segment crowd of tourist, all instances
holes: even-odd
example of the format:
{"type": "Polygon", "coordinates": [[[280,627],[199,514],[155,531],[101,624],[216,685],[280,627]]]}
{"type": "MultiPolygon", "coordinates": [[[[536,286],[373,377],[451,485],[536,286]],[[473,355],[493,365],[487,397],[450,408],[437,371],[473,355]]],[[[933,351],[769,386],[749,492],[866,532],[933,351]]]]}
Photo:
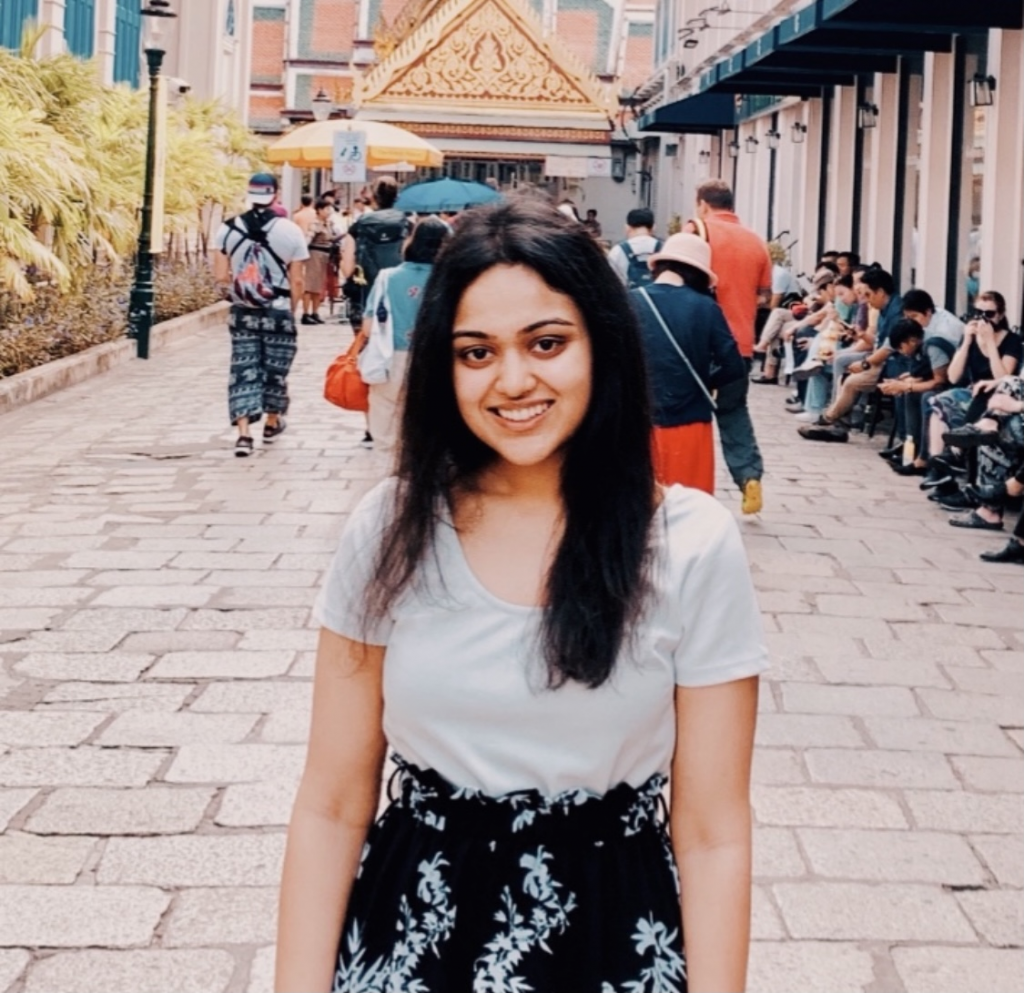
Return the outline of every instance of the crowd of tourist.
{"type": "MultiPolygon", "coordinates": [[[[951,526],[996,532],[1004,530],[1004,511],[1019,504],[1024,487],[1024,379],[1020,378],[1024,343],[1009,325],[1005,298],[996,290],[980,290],[962,318],[937,305],[929,291],[915,287],[899,294],[893,276],[878,264],[864,265],[854,252],[826,252],[813,273],[810,293],[781,300],[764,317],[756,351],[763,359],[763,372],[752,381],[772,386],[784,379],[795,387],[785,403],[803,440],[822,443],[844,443],[857,426],[873,433],[886,407],[893,417],[889,444],[878,453],[896,475],[918,478],[923,495],[949,513],[951,526]]],[[[1006,547],[980,554],[985,561],[1024,563],[1024,519],[1020,518],[1006,547]]]]}

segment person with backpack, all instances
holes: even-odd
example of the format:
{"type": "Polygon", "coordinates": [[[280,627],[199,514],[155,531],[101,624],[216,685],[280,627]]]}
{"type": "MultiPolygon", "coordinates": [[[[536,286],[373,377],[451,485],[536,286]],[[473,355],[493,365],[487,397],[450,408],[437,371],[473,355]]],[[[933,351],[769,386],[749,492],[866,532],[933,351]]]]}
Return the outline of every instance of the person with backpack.
{"type": "Polygon", "coordinates": [[[228,393],[230,420],[239,429],[234,455],[247,458],[255,449],[249,427],[268,415],[263,431],[264,444],[271,443],[285,430],[288,405],[287,379],[297,348],[295,317],[304,295],[304,263],[310,258],[306,238],[297,224],[272,210],[278,196],[278,182],[272,174],[260,173],[253,176],[248,185],[249,210],[224,222],[214,242],[214,278],[225,289],[232,304],[229,321],[232,348],[228,393]]]}
{"type": "MultiPolygon", "coordinates": [[[[345,295],[349,303],[349,317],[353,330],[358,331],[362,324],[364,308],[378,275],[382,270],[397,267],[402,263],[402,252],[405,239],[411,234],[412,224],[404,213],[394,207],[399,191],[396,180],[388,175],[375,181],[372,192],[374,209],[364,213],[352,223],[342,244],[340,271],[345,283],[345,295]]],[[[364,448],[373,448],[372,434],[367,430],[361,443],[364,448]]]]}
{"type": "Polygon", "coordinates": [[[609,262],[629,289],[633,289],[650,284],[654,280],[648,264],[649,258],[662,248],[662,241],[653,235],[654,221],[653,212],[647,208],[635,208],[626,215],[626,239],[612,248],[609,254],[609,262]]]}

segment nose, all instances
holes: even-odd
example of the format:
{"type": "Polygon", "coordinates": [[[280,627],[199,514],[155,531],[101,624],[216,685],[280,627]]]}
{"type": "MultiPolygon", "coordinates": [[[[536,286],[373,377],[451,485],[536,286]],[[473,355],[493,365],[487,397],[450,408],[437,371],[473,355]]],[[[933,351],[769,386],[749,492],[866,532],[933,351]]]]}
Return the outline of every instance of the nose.
{"type": "Polygon", "coordinates": [[[510,399],[515,399],[526,395],[534,388],[536,380],[529,357],[516,348],[505,350],[501,357],[496,384],[497,390],[510,399]]]}

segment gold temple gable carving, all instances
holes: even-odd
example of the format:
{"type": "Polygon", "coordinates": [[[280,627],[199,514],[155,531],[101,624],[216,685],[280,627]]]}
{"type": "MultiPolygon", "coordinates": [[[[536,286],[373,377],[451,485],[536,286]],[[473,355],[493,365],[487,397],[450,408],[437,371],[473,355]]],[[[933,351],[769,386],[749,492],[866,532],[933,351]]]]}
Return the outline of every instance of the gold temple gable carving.
{"type": "Polygon", "coordinates": [[[558,113],[607,120],[611,115],[609,91],[570,53],[562,49],[556,38],[543,37],[539,20],[517,0],[448,0],[391,52],[390,56],[356,83],[356,106],[375,104],[442,107],[466,110],[526,110],[558,113]]]}

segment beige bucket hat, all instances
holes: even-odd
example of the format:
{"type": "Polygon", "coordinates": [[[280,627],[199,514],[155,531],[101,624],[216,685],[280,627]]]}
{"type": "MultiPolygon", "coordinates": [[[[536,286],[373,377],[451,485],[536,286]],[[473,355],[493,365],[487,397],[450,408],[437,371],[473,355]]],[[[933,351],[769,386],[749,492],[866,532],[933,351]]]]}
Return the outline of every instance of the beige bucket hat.
{"type": "Polygon", "coordinates": [[[677,233],[667,239],[660,250],[649,257],[648,264],[652,269],[658,261],[674,261],[690,265],[707,274],[713,288],[717,283],[717,277],[711,267],[711,251],[708,243],[696,235],[688,233],[677,233]]]}

